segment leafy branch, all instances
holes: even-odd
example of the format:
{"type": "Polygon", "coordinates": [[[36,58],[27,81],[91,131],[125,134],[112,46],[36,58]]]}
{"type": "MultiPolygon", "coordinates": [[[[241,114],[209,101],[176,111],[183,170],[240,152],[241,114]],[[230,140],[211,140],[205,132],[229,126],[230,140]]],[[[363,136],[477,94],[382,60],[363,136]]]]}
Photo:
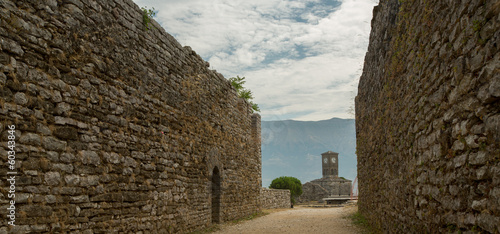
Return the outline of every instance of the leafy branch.
{"type": "Polygon", "coordinates": [[[252,108],[252,112],[260,112],[260,109],[257,104],[252,101],[250,101],[254,98],[252,92],[248,89],[244,88],[243,85],[246,81],[245,82],[245,77],[241,77],[238,76],[229,78],[231,84],[236,90],[239,97],[244,99],[248,102],[249,102],[252,108]]]}
{"type": "Polygon", "coordinates": [[[143,12],[143,23],[147,31],[148,30],[150,29],[149,23],[150,23],[152,18],[156,16],[156,13],[154,7],[151,8],[153,9],[148,9],[147,6],[145,7],[141,7],[141,9],[143,12]]]}

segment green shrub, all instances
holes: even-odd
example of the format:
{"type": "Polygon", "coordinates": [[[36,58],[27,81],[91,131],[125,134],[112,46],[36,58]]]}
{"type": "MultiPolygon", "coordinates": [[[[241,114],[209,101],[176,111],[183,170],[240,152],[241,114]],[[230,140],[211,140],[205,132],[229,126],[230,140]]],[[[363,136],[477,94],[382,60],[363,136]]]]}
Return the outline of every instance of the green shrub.
{"type": "Polygon", "coordinates": [[[302,185],[300,180],[294,177],[283,176],[278,178],[274,179],[269,187],[275,189],[288,189],[290,190],[291,200],[292,204],[295,203],[295,197],[300,196],[302,193],[302,185]]]}

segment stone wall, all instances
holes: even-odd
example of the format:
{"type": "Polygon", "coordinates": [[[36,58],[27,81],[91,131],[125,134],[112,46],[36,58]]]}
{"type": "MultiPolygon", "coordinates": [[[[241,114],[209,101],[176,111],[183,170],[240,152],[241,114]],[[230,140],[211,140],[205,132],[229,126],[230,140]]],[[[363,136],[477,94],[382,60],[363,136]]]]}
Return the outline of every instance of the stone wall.
{"type": "Polygon", "coordinates": [[[298,197],[297,201],[300,203],[305,203],[313,201],[324,203],[323,198],[325,198],[329,197],[331,193],[324,188],[320,185],[315,183],[308,182],[302,185],[302,187],[303,193],[298,197]]]}
{"type": "Polygon", "coordinates": [[[259,209],[259,197],[261,184],[260,117],[252,114],[249,105],[237,96],[230,84],[222,75],[208,69],[208,64],[188,47],[183,47],[153,20],[151,29],[147,30],[143,22],[143,12],[130,0],[96,1],[92,0],[50,1],[7,0],[0,2],[0,127],[1,141],[0,193],[1,215],[0,232],[11,231],[15,233],[41,232],[84,233],[134,232],[148,233],[188,232],[206,227],[214,221],[226,221],[250,215],[259,209]],[[13,135],[7,130],[15,125],[15,169],[8,169],[7,155],[11,155],[8,141],[13,135]],[[15,227],[8,225],[6,217],[11,200],[10,194],[15,194],[15,227]],[[5,174],[16,172],[14,193],[5,174]],[[218,199],[212,199],[212,189],[219,195],[218,199]],[[217,171],[217,179],[211,177],[217,171]]]}
{"type": "Polygon", "coordinates": [[[323,178],[310,181],[303,185],[303,193],[299,196],[298,201],[301,202],[305,202],[314,201],[323,202],[322,198],[345,196],[351,196],[352,181],[343,178],[337,177],[328,176],[323,178]]]}
{"type": "Polygon", "coordinates": [[[381,0],[379,6],[375,7],[369,46],[356,100],[356,117],[359,193],[359,209],[374,225],[391,233],[448,232],[473,231],[500,233],[500,20],[500,2],[492,0],[443,1],[439,0],[381,0]]]}
{"type": "Polygon", "coordinates": [[[323,178],[311,181],[310,183],[315,183],[319,185],[329,191],[329,196],[350,196],[352,184],[352,181],[345,179],[337,177],[335,178],[323,178]]]}
{"type": "Polygon", "coordinates": [[[260,196],[261,206],[262,209],[288,208],[292,207],[291,206],[290,195],[290,190],[284,189],[275,189],[261,188],[261,192],[260,196]]]}

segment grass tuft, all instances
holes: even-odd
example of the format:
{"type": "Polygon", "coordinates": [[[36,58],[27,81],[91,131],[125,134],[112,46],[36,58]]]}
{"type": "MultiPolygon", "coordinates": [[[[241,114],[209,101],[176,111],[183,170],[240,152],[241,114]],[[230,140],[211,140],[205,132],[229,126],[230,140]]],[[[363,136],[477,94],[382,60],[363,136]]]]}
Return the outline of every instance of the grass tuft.
{"type": "MultiPolygon", "coordinates": [[[[245,221],[254,219],[260,217],[270,214],[271,213],[260,211],[258,211],[248,216],[231,221],[232,225],[240,223],[245,221]]],[[[197,231],[190,233],[193,234],[197,234],[214,233],[212,232],[220,231],[222,228],[221,224],[214,224],[202,230],[197,231]]]]}
{"type": "Polygon", "coordinates": [[[351,219],[353,224],[359,228],[361,229],[361,233],[373,234],[382,232],[378,231],[370,225],[367,219],[358,211],[357,212],[347,217],[347,218],[351,219]]]}
{"type": "Polygon", "coordinates": [[[222,230],[221,229],[221,226],[219,224],[216,224],[212,225],[202,230],[196,231],[195,232],[191,232],[191,234],[199,234],[212,233],[218,231],[222,230]]]}
{"type": "Polygon", "coordinates": [[[232,223],[236,224],[241,222],[244,221],[250,220],[267,215],[269,214],[269,213],[261,211],[259,211],[254,213],[249,216],[238,219],[232,221],[232,223]]]}

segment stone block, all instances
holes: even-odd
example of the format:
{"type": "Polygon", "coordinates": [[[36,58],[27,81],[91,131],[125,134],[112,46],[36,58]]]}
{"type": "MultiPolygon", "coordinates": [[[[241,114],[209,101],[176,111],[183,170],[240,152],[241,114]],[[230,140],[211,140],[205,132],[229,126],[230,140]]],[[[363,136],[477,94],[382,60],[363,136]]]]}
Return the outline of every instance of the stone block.
{"type": "Polygon", "coordinates": [[[41,123],[37,123],[36,131],[39,133],[41,133],[43,135],[52,135],[52,131],[46,126],[41,123]]]}
{"type": "Polygon", "coordinates": [[[60,161],[66,163],[71,163],[76,161],[76,159],[75,155],[74,155],[70,153],[61,153],[60,157],[60,161]]]}
{"type": "Polygon", "coordinates": [[[89,202],[89,196],[87,195],[81,195],[77,196],[72,196],[70,202],[71,203],[82,203],[89,202]]]}
{"type": "Polygon", "coordinates": [[[49,227],[48,226],[44,224],[39,224],[41,225],[30,225],[30,232],[47,232],[49,231],[49,227]]]}
{"type": "MultiPolygon", "coordinates": [[[[57,104],[55,110],[56,114],[60,115],[64,115],[65,116],[69,114],[69,111],[71,111],[71,105],[65,102],[60,102],[60,103],[57,104]]],[[[61,96],[61,101],[62,101],[62,97],[61,96]]]]}
{"type": "Polygon", "coordinates": [[[454,162],[454,167],[457,168],[461,167],[461,166],[465,165],[465,164],[467,160],[467,154],[463,154],[459,156],[458,156],[453,160],[454,162]]]}
{"type": "Polygon", "coordinates": [[[136,160],[130,157],[125,157],[123,165],[126,167],[135,167],[133,168],[137,167],[137,163],[138,164],[136,160]]]}
{"type": "Polygon", "coordinates": [[[50,186],[56,186],[60,184],[61,182],[61,177],[59,172],[47,172],[46,174],[45,172],[44,179],[45,183],[50,186]]]}
{"type": "Polygon", "coordinates": [[[32,194],[22,193],[16,193],[15,202],[19,204],[24,203],[28,203],[31,198],[32,200],[33,195],[32,194]]]}
{"type": "Polygon", "coordinates": [[[121,202],[123,201],[123,197],[122,197],[121,193],[105,193],[107,194],[102,194],[91,197],[90,200],[93,202],[99,201],[112,202],[121,202]]]}
{"type": "Polygon", "coordinates": [[[89,175],[91,176],[81,177],[80,178],[80,185],[84,187],[95,186],[99,184],[99,176],[95,175],[89,175]]]}
{"type": "Polygon", "coordinates": [[[7,65],[10,63],[10,59],[9,55],[4,53],[0,53],[0,64],[7,65]]]}
{"type": "MultiPolygon", "coordinates": [[[[59,105],[62,101],[62,97],[60,91],[56,90],[55,89],[52,93],[51,100],[55,103],[59,103],[56,105],[59,105]]],[[[61,114],[62,112],[60,109],[59,111],[56,107],[56,113],[61,114]]],[[[66,104],[65,107],[68,107],[66,104]]],[[[61,107],[60,108],[61,110],[61,107]]]]}
{"type": "Polygon", "coordinates": [[[56,128],[53,132],[54,135],[59,138],[65,140],[78,140],[78,131],[76,128],[68,126],[62,126],[60,127],[56,127],[56,128]]]}
{"type": "Polygon", "coordinates": [[[26,105],[29,101],[28,97],[23,93],[19,92],[14,95],[14,102],[19,105],[26,105]]]}
{"type": "Polygon", "coordinates": [[[92,151],[88,151],[84,150],[79,152],[79,155],[83,164],[88,164],[96,166],[101,164],[101,160],[99,156],[96,152],[92,151]]]}
{"type": "Polygon", "coordinates": [[[78,186],[80,182],[80,176],[72,174],[68,175],[67,174],[64,178],[66,185],[71,186],[78,186]]]}
{"type": "Polygon", "coordinates": [[[52,166],[52,170],[60,171],[68,173],[72,173],[74,169],[73,165],[69,164],[63,164],[59,163],[57,164],[53,164],[52,166]]]}
{"type": "Polygon", "coordinates": [[[53,137],[48,136],[44,136],[42,139],[42,144],[45,149],[53,151],[61,151],[65,150],[67,143],[64,141],[59,140],[53,137]]]}
{"type": "Polygon", "coordinates": [[[472,203],[471,208],[480,212],[481,212],[486,209],[488,201],[489,200],[485,198],[485,199],[478,200],[474,200],[472,203]]]}
{"type": "Polygon", "coordinates": [[[41,145],[41,138],[38,134],[30,133],[25,133],[20,137],[19,142],[23,144],[39,146],[41,145]]]}
{"type": "Polygon", "coordinates": [[[482,166],[480,165],[485,165],[489,159],[487,152],[483,151],[480,151],[476,153],[471,153],[469,157],[469,163],[472,165],[477,165],[482,166]]]}
{"type": "Polygon", "coordinates": [[[105,152],[103,152],[103,157],[107,162],[115,164],[118,164],[124,161],[124,158],[118,154],[114,152],[109,153],[105,152]]]}
{"type": "Polygon", "coordinates": [[[80,79],[76,78],[75,75],[69,73],[67,74],[62,74],[61,76],[61,80],[62,80],[68,84],[71,85],[78,86],[79,82],[80,84],[80,79]]]}

